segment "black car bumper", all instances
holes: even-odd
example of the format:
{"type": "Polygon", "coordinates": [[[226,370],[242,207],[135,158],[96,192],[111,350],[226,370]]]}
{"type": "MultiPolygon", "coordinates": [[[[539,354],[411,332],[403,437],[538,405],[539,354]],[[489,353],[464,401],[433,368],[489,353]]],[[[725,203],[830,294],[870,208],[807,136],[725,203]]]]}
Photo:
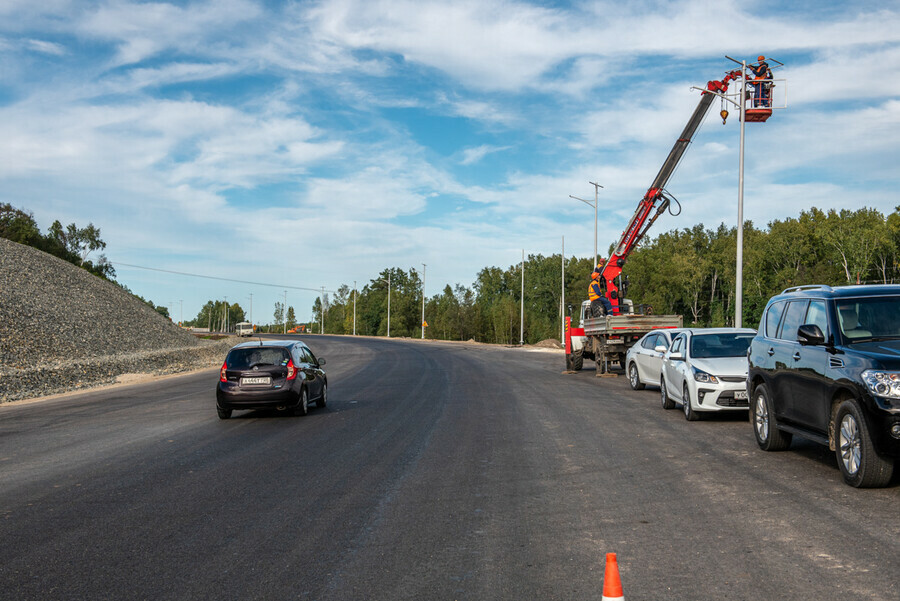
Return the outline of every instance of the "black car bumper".
{"type": "Polygon", "coordinates": [[[237,383],[226,383],[220,382],[217,387],[217,404],[219,408],[236,410],[257,409],[269,409],[279,407],[296,407],[300,401],[300,393],[289,386],[277,388],[252,389],[246,387],[242,388],[237,383]]]}

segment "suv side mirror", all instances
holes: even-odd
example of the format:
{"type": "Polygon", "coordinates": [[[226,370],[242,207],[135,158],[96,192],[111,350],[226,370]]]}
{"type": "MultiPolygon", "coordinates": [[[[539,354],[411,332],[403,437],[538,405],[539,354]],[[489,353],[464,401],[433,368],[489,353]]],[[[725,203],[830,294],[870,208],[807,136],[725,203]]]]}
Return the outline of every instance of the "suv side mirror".
{"type": "Polygon", "coordinates": [[[657,345],[654,350],[659,353],[665,353],[668,347],[664,345],[657,345]]]}
{"type": "Polygon", "coordinates": [[[318,360],[318,365],[321,366],[326,364],[326,362],[325,358],[321,357],[319,357],[318,360]]]}
{"type": "Polygon", "coordinates": [[[799,327],[798,330],[797,338],[800,344],[805,346],[809,345],[813,346],[818,345],[823,345],[825,341],[824,335],[819,326],[812,324],[804,324],[799,327]]]}

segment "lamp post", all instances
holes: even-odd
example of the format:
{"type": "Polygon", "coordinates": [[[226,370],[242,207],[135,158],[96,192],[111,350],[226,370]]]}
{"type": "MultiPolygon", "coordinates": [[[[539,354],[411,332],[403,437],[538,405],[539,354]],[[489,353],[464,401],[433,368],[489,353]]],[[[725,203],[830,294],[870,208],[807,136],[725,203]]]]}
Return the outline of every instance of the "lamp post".
{"type": "Polygon", "coordinates": [[[522,252],[521,275],[521,291],[520,314],[520,346],[524,345],[524,265],[525,253],[523,248],[522,252]]]}
{"type": "Polygon", "coordinates": [[[421,337],[424,341],[425,333],[425,286],[426,268],[426,264],[423,263],[422,293],[422,335],[421,337]]]}
{"type": "Polygon", "coordinates": [[[598,194],[599,188],[603,188],[603,186],[594,182],[590,182],[595,188],[595,198],[593,202],[571,195],[568,197],[581,201],[595,209],[594,246],[594,265],[596,266],[598,258],[598,194]]]}
{"type": "MultiPolygon", "coordinates": [[[[391,271],[389,270],[387,282],[388,286],[388,296],[387,319],[387,337],[390,338],[390,317],[391,313],[390,309],[391,303],[391,271]]],[[[384,279],[380,279],[379,281],[384,282],[384,279]]]]}
{"type": "Polygon", "coordinates": [[[354,281],[354,288],[353,311],[353,335],[356,336],[356,300],[357,296],[356,281],[354,281]]]}
{"type": "Polygon", "coordinates": [[[736,329],[742,327],[742,306],[743,288],[742,283],[743,261],[743,229],[744,225],[743,216],[744,170],[746,103],[746,60],[742,60],[741,65],[740,137],[739,148],[739,180],[738,203],[738,221],[736,235],[736,274],[735,325],[736,329]]]}

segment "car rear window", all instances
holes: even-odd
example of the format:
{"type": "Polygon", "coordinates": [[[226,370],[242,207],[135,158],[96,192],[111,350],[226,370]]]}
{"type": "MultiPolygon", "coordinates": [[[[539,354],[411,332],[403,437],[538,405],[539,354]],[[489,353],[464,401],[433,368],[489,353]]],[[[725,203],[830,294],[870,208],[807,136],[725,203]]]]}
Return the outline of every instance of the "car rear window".
{"type": "Polygon", "coordinates": [[[706,358],[737,357],[746,356],[749,345],[756,334],[745,332],[743,333],[727,333],[694,335],[691,339],[691,356],[695,358],[706,358]]]}
{"type": "Polygon", "coordinates": [[[274,365],[286,365],[290,357],[286,349],[278,347],[253,347],[249,348],[233,349],[229,354],[226,360],[227,365],[229,369],[250,369],[255,366],[274,365]]]}

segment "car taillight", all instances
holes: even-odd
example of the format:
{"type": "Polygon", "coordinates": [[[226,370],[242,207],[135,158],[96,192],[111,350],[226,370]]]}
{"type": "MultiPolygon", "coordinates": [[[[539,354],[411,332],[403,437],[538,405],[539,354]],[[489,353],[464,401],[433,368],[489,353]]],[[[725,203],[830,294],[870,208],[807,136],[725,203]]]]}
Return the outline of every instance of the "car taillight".
{"type": "Polygon", "coordinates": [[[287,379],[292,380],[296,378],[297,374],[297,370],[293,364],[292,360],[289,360],[287,367],[288,372],[287,379]]]}
{"type": "Polygon", "coordinates": [[[220,381],[223,382],[227,382],[226,372],[227,368],[227,362],[223,362],[223,364],[220,370],[220,381]]]}

